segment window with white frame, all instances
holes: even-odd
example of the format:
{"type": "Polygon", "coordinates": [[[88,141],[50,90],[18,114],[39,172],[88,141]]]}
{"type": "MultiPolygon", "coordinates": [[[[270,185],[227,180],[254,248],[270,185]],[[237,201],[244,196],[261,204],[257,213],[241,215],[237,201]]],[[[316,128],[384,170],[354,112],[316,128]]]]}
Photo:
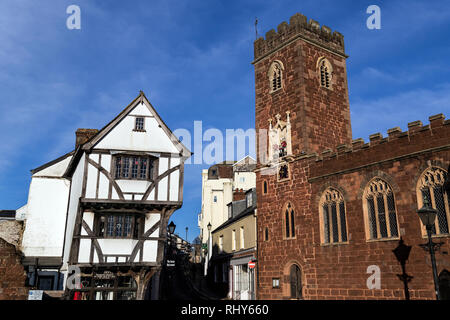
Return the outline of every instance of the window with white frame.
{"type": "Polygon", "coordinates": [[[234,230],[232,230],[232,250],[235,251],[236,249],[236,231],[234,230]]]}
{"type": "Polygon", "coordinates": [[[248,195],[246,197],[247,201],[247,208],[252,206],[253,204],[253,194],[254,193],[250,192],[246,194],[248,195]]]}
{"type": "Polygon", "coordinates": [[[244,230],[244,229],[243,225],[240,229],[240,248],[243,249],[245,248],[244,230]]]}

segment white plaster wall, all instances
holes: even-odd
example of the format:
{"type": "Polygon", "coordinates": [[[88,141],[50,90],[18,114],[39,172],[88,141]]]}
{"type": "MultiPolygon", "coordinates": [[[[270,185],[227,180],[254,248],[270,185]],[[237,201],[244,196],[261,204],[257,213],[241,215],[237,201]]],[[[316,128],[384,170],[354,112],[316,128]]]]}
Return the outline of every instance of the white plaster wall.
{"type": "Polygon", "coordinates": [[[70,192],[69,205],[68,215],[67,220],[67,228],[66,232],[63,262],[66,263],[68,262],[72,241],[75,222],[79,204],[79,198],[81,197],[82,189],[84,168],[85,158],[85,154],[83,154],[74,173],[72,177],[72,184],[70,192]]]}
{"type": "Polygon", "coordinates": [[[63,247],[67,204],[70,185],[70,181],[63,179],[35,177],[33,176],[30,184],[27,208],[25,227],[22,244],[23,251],[26,256],[61,256],[63,247]]]}
{"type": "MultiPolygon", "coordinates": [[[[160,220],[160,214],[156,213],[150,213],[152,214],[147,214],[145,218],[144,229],[144,233],[148,231],[154,224],[160,220]]],[[[159,235],[159,228],[158,228],[149,236],[154,237],[158,237],[159,235]]]]}
{"type": "MultiPolygon", "coordinates": [[[[93,199],[96,198],[96,194],[97,178],[98,170],[92,165],[88,163],[87,179],[86,190],[85,198],[93,199]]],[[[92,159],[98,163],[98,154],[94,154],[89,156],[90,157],[95,159],[92,159]]]]}
{"type": "Polygon", "coordinates": [[[157,241],[153,240],[147,240],[149,241],[145,241],[143,247],[143,261],[146,262],[156,262],[157,254],[157,245],[158,247],[157,241]]]}
{"type": "MultiPolygon", "coordinates": [[[[89,211],[85,211],[83,214],[83,219],[89,227],[91,231],[94,231],[93,224],[94,226],[94,219],[95,215],[94,212],[89,211]]],[[[87,235],[86,230],[85,232],[83,227],[82,230],[81,234],[83,235],[87,235]]]]}
{"type": "Polygon", "coordinates": [[[130,255],[136,244],[137,244],[138,240],[132,239],[98,239],[98,242],[102,250],[103,254],[110,255],[130,255]]]}
{"type": "Polygon", "coordinates": [[[81,239],[80,242],[79,254],[78,258],[78,262],[81,263],[89,263],[90,254],[91,244],[91,240],[87,239],[81,239]]]}
{"type": "Polygon", "coordinates": [[[233,184],[234,189],[242,189],[246,191],[256,186],[256,174],[252,172],[235,172],[234,179],[234,186],[233,184]],[[241,178],[245,178],[244,179],[242,183],[241,178]]]}
{"type": "Polygon", "coordinates": [[[19,221],[22,221],[26,219],[28,208],[27,204],[23,206],[16,210],[16,214],[15,219],[19,221]]]}
{"type": "MultiPolygon", "coordinates": [[[[98,198],[101,199],[106,199],[108,198],[109,190],[109,181],[106,176],[102,173],[100,173],[99,182],[98,198]]],[[[111,162],[111,155],[103,154],[102,154],[101,158],[101,162],[100,164],[106,171],[110,172],[111,162]]]]}
{"type": "MultiPolygon", "coordinates": [[[[156,240],[149,240],[144,242],[143,251],[143,261],[146,262],[156,262],[157,255],[158,243],[156,240]]],[[[146,215],[144,229],[144,233],[151,228],[154,224],[160,220],[160,214],[155,213],[151,213],[146,215]]],[[[149,236],[152,237],[158,237],[159,235],[159,228],[155,228],[157,229],[149,236]]]]}

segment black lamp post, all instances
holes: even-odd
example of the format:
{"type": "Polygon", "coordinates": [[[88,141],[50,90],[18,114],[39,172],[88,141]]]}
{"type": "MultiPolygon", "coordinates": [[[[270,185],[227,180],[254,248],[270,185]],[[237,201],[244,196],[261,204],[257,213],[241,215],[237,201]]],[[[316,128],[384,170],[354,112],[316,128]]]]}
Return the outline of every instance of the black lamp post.
{"type": "Polygon", "coordinates": [[[432,240],[431,233],[437,214],[437,210],[433,209],[429,204],[428,200],[426,196],[424,196],[423,203],[423,207],[417,211],[418,214],[424,226],[426,227],[428,240],[428,249],[431,257],[431,261],[432,265],[435,290],[437,300],[440,300],[439,285],[435,256],[434,251],[434,244],[432,240]]]}
{"type": "Polygon", "coordinates": [[[173,222],[172,220],[171,222],[168,226],[168,230],[169,234],[173,235],[171,234],[173,234],[176,227],[176,226],[173,222]]]}

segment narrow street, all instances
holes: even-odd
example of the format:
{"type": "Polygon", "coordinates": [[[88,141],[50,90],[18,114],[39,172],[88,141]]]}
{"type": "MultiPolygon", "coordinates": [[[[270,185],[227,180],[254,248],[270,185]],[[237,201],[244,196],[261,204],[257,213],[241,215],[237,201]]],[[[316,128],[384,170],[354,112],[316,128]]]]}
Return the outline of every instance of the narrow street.
{"type": "Polygon", "coordinates": [[[162,297],[163,300],[219,300],[220,298],[213,293],[207,286],[206,280],[189,260],[187,255],[183,253],[177,252],[175,267],[167,267],[165,271],[166,272],[163,278],[162,297]]]}

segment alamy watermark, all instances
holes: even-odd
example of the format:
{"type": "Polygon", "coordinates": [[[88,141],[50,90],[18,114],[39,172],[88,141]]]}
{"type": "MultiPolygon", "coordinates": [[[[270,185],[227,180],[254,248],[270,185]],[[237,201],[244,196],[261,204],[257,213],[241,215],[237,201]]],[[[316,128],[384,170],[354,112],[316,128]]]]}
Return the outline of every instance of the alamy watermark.
{"type": "Polygon", "coordinates": [[[70,15],[67,19],[66,21],[66,25],[69,30],[72,30],[77,29],[77,30],[81,29],[81,10],[79,6],[77,5],[69,5],[66,10],[66,13],[70,15]]]}
{"type": "Polygon", "coordinates": [[[376,29],[381,29],[381,10],[379,6],[375,5],[370,5],[368,8],[367,6],[366,13],[371,15],[367,18],[366,23],[367,28],[371,30],[376,29]]]}

